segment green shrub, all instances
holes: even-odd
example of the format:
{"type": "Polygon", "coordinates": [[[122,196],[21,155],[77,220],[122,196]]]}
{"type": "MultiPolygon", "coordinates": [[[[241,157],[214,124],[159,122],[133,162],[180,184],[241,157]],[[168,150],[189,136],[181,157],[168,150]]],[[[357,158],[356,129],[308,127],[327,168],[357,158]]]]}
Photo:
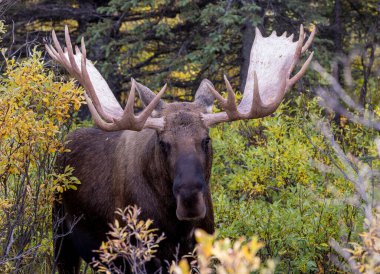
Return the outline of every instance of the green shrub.
{"type": "MultiPolygon", "coordinates": [[[[320,271],[338,271],[328,259],[331,250],[329,243],[329,238],[342,239],[346,242],[358,239],[358,234],[362,228],[358,224],[362,223],[363,216],[355,207],[348,205],[344,200],[354,192],[354,187],[340,171],[344,165],[338,158],[328,142],[318,129],[319,123],[323,120],[321,110],[316,99],[310,101],[301,96],[292,104],[283,104],[273,116],[262,119],[223,125],[212,130],[214,153],[214,161],[212,182],[214,206],[216,214],[216,223],[221,237],[236,237],[257,235],[266,244],[260,254],[265,257],[277,258],[279,262],[278,268],[280,272],[299,272],[306,273],[320,271]]],[[[380,166],[372,140],[377,134],[359,125],[348,123],[342,119],[341,124],[334,127],[334,131],[341,146],[360,158],[370,160],[373,168],[380,166]]]]}

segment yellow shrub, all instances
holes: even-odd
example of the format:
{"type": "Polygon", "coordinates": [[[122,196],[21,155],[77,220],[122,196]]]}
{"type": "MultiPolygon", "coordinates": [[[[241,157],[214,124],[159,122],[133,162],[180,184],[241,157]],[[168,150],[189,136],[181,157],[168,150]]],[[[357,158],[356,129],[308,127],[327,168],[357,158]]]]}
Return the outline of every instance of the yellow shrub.
{"type": "MultiPolygon", "coordinates": [[[[76,179],[68,176],[61,180],[51,180],[54,173],[53,166],[57,152],[63,151],[63,137],[72,121],[71,116],[73,112],[78,110],[83,101],[81,89],[76,88],[73,82],[64,83],[56,80],[54,74],[45,70],[40,52],[34,52],[32,56],[20,62],[13,60],[6,60],[6,72],[0,76],[0,217],[0,252],[3,256],[0,265],[0,273],[12,269],[17,272],[22,268],[24,272],[34,273],[34,267],[45,260],[52,253],[51,220],[51,207],[54,196],[54,190],[59,190],[58,186],[52,186],[53,182],[67,186],[77,183],[76,179]]],[[[40,271],[44,271],[40,264],[40,271]]]]}
{"type": "MultiPolygon", "coordinates": [[[[154,256],[158,248],[161,241],[165,238],[163,234],[160,236],[157,235],[158,230],[150,228],[154,221],[149,219],[145,221],[138,219],[141,211],[137,206],[129,206],[124,209],[116,209],[117,219],[111,224],[107,239],[96,252],[99,252],[99,259],[92,262],[91,264],[96,267],[98,272],[110,274],[113,273],[125,273],[128,269],[133,273],[143,274],[148,272],[145,268],[145,263],[149,262],[154,256]]],[[[213,273],[224,274],[248,274],[258,271],[264,274],[274,273],[275,265],[274,261],[268,260],[265,267],[257,253],[264,246],[255,236],[250,240],[241,238],[233,242],[228,238],[220,240],[216,240],[216,236],[208,234],[202,230],[198,229],[195,234],[197,245],[193,253],[185,256],[178,262],[173,261],[169,268],[169,273],[174,274],[187,274],[194,273],[209,274],[213,273]],[[194,259],[189,265],[188,259],[194,259]]],[[[162,272],[167,272],[163,268],[162,272]]]]}
{"type": "Polygon", "coordinates": [[[346,250],[351,254],[351,258],[349,260],[354,269],[352,269],[358,271],[361,273],[380,273],[380,205],[375,211],[373,215],[371,220],[366,219],[365,221],[368,226],[368,230],[361,234],[362,242],[360,243],[351,243],[352,249],[346,250]]]}
{"type": "MultiPolygon", "coordinates": [[[[274,273],[275,268],[275,264],[272,260],[268,260],[266,266],[261,263],[261,259],[258,257],[257,253],[264,245],[255,237],[248,241],[242,237],[234,242],[233,242],[228,238],[217,240],[216,239],[215,235],[210,235],[200,229],[195,232],[197,243],[196,251],[197,257],[197,261],[194,265],[199,273],[206,274],[216,273],[221,274],[233,274],[237,273],[242,274],[249,274],[254,272],[267,273],[274,273]]],[[[186,259],[182,259],[178,264],[172,263],[170,270],[170,273],[177,274],[186,274],[193,273],[186,259]]]]}

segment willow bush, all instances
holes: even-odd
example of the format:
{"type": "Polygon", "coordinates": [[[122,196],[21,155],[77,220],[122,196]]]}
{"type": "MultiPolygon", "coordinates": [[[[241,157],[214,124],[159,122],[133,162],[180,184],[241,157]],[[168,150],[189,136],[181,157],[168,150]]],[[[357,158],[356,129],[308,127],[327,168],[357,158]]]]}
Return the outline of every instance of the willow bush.
{"type": "MultiPolygon", "coordinates": [[[[230,274],[238,273],[243,274],[257,273],[266,274],[272,274],[275,270],[275,262],[271,259],[263,263],[257,253],[264,245],[255,237],[248,239],[242,237],[236,241],[232,241],[228,238],[222,239],[217,239],[216,235],[209,235],[204,230],[199,229],[195,231],[195,236],[197,244],[192,254],[185,255],[182,259],[174,255],[175,260],[167,262],[167,266],[160,269],[155,273],[185,274],[196,273],[209,274],[207,273],[230,274]]],[[[165,240],[164,234],[158,235],[159,234],[157,229],[152,228],[153,220],[141,220],[139,217],[141,210],[136,206],[129,206],[124,209],[117,209],[115,212],[116,218],[113,224],[109,224],[110,228],[107,237],[107,241],[102,243],[100,249],[95,251],[100,254],[98,260],[94,259],[91,264],[96,267],[98,272],[109,274],[113,273],[122,274],[127,270],[137,274],[144,274],[148,273],[145,267],[145,263],[149,262],[154,256],[159,247],[159,243],[165,240]]]]}
{"type": "MultiPolygon", "coordinates": [[[[337,156],[330,143],[318,129],[321,121],[328,121],[329,113],[318,105],[318,99],[311,100],[301,95],[294,101],[283,104],[272,117],[244,122],[237,122],[212,129],[214,152],[214,161],[212,182],[214,207],[216,214],[216,224],[221,237],[237,238],[241,236],[251,237],[256,234],[265,245],[260,252],[260,256],[277,259],[277,271],[282,272],[310,273],[327,271],[331,273],[340,272],[329,258],[334,252],[329,244],[329,239],[337,239],[346,244],[360,240],[359,235],[363,229],[363,214],[358,208],[347,202],[355,191],[355,187],[344,174],[344,164],[337,156]]],[[[332,129],[337,141],[347,155],[364,161],[374,170],[379,169],[380,162],[373,141],[378,133],[361,125],[350,123],[342,117],[339,124],[335,124],[332,129]]]]}
{"type": "Polygon", "coordinates": [[[54,163],[57,153],[64,151],[63,144],[63,138],[72,123],[72,113],[78,110],[83,100],[81,89],[76,88],[73,82],[67,82],[57,81],[55,75],[44,67],[40,52],[34,51],[31,57],[18,62],[14,59],[6,60],[6,70],[0,77],[0,228],[0,273],[14,272],[21,273],[47,273],[54,263],[52,256],[53,233],[51,209],[55,191],[60,192],[67,188],[74,188],[78,182],[71,174],[72,170],[67,167],[65,175],[56,175],[54,169],[54,163]]]}

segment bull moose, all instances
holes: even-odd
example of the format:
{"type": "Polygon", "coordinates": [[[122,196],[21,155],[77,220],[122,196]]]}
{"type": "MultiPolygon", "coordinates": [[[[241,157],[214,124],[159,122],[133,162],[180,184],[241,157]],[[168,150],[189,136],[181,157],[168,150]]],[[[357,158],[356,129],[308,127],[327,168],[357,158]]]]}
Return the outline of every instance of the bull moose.
{"type": "Polygon", "coordinates": [[[70,150],[59,157],[59,165],[64,166],[69,165],[75,168],[75,176],[82,182],[76,191],[69,190],[63,194],[62,203],[56,203],[54,207],[56,216],[65,218],[60,223],[59,232],[66,236],[60,238],[55,245],[55,252],[59,273],[79,273],[80,257],[89,263],[96,254],[92,251],[99,248],[102,241],[106,240],[106,234],[109,229],[108,225],[114,218],[115,209],[135,204],[142,209],[142,218],[154,220],[155,227],[166,234],[166,239],[160,244],[155,259],[147,264],[147,270],[152,273],[165,265],[165,261],[171,261],[176,252],[181,256],[193,250],[195,242],[194,237],[194,228],[200,228],[209,233],[214,233],[214,222],[213,209],[210,191],[210,178],[213,151],[208,129],[215,124],[244,119],[254,119],[264,117],[274,112],[282,101],[286,92],[302,77],[311,61],[313,54],[312,52],[298,73],[290,77],[301,56],[309,47],[315,35],[314,29],[304,45],[304,40],[306,35],[301,24],[298,42],[293,42],[293,35],[287,37],[286,33],[280,36],[273,32],[269,37],[265,37],[256,29],[255,39],[252,46],[246,84],[241,102],[237,105],[234,92],[226,76],[224,78],[228,94],[225,100],[208,79],[203,80],[195,94],[195,100],[191,102],[180,102],[166,103],[161,98],[166,89],[166,84],[157,95],[149,89],[131,78],[131,88],[125,108],[122,109],[106,82],[92,63],[86,59],[86,51],[83,37],[81,43],[81,50],[76,46],[74,55],[67,25],[65,29],[66,49],[62,49],[53,30],[52,35],[54,46],[46,45],[47,51],[52,58],[63,66],[85,89],[85,97],[94,122],[97,128],[85,128],[76,130],[67,137],[67,148],[70,150]],[[138,114],[133,114],[136,89],[145,108],[138,114]],[[211,112],[216,98],[223,111],[216,113],[211,112]],[[80,220],[74,225],[75,219],[81,216],[80,220]]]}

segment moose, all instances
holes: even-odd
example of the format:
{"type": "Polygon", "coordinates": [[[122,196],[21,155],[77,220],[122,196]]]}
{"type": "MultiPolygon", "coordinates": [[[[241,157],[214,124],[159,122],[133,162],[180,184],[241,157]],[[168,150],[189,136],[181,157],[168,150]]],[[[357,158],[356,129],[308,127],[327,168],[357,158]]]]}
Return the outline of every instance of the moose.
{"type": "Polygon", "coordinates": [[[212,145],[208,129],[215,124],[246,119],[256,119],[270,115],[278,108],[286,93],[305,73],[313,57],[313,51],[297,73],[291,77],[292,72],[299,61],[301,55],[309,48],[315,35],[315,28],[304,44],[306,35],[301,24],[298,41],[293,42],[293,34],[288,37],[286,33],[278,37],[275,31],[268,37],[263,37],[260,31],[256,28],[255,38],[251,50],[249,68],[241,102],[237,105],[234,90],[225,75],[224,79],[227,91],[227,100],[220,94],[209,80],[204,79],[197,90],[193,102],[164,102],[161,98],[166,89],[166,85],[156,94],[147,87],[131,78],[131,89],[124,110],[120,105],[104,79],[92,63],[86,57],[86,50],[83,36],[81,42],[81,48],[76,47],[74,53],[67,25],[65,29],[65,50],[61,46],[53,29],[52,34],[53,45],[47,44],[46,49],[50,56],[67,70],[85,89],[85,98],[96,128],[81,128],[68,135],[66,147],[68,151],[59,156],[58,165],[63,167],[69,165],[75,168],[75,176],[82,182],[76,191],[72,190],[64,192],[61,203],[55,202],[53,214],[64,219],[59,224],[58,232],[65,237],[59,237],[55,245],[55,254],[59,273],[78,273],[82,257],[88,264],[96,255],[95,251],[106,238],[106,234],[109,229],[108,224],[114,220],[114,212],[116,208],[124,208],[129,205],[137,205],[142,211],[142,218],[153,220],[156,227],[166,235],[166,239],[161,242],[155,257],[146,267],[150,274],[165,266],[165,262],[173,260],[173,253],[181,256],[192,251],[195,245],[194,230],[199,227],[209,233],[214,233],[213,207],[210,192],[210,179],[213,154],[212,145]],[[145,109],[137,114],[133,113],[136,89],[145,109]],[[213,113],[212,109],[215,99],[219,102],[222,112],[213,113]]]}

